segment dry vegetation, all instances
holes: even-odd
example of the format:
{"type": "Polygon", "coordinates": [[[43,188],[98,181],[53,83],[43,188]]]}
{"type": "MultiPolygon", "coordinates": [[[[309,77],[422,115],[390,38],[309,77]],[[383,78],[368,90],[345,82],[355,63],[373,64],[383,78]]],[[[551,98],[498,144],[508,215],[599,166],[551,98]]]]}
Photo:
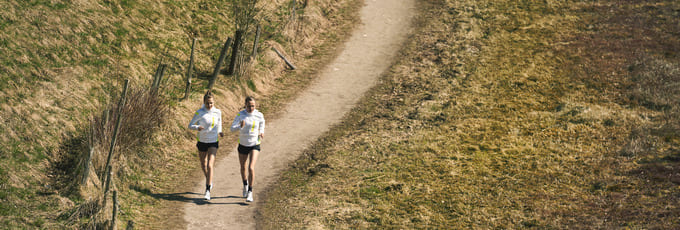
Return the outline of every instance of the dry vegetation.
{"type": "Polygon", "coordinates": [[[422,0],[416,34],[403,50],[403,55],[381,82],[346,119],[305,152],[270,193],[261,212],[261,226],[268,229],[331,228],[477,228],[481,229],[502,228],[670,228],[680,228],[680,86],[680,2],[667,0],[649,1],[570,1],[422,0]]]}
{"type": "MultiPolygon", "coordinates": [[[[3,1],[0,13],[0,53],[0,129],[0,226],[8,228],[88,228],[105,226],[110,214],[110,195],[108,205],[102,206],[102,174],[117,114],[116,110],[124,79],[130,79],[131,87],[123,114],[124,120],[115,153],[113,189],[118,190],[121,201],[120,221],[135,220],[139,228],[150,228],[164,222],[158,219],[163,215],[177,210],[162,209],[172,197],[163,196],[197,170],[192,142],[194,134],[185,129],[185,124],[198,106],[207,82],[205,78],[212,72],[224,40],[234,32],[229,6],[222,1],[49,1],[34,0],[30,1],[3,1]],[[183,94],[192,36],[198,38],[195,75],[189,100],[176,102],[183,94]],[[91,177],[86,186],[79,186],[89,137],[91,125],[94,129],[95,153],[91,177]],[[159,97],[151,96],[147,89],[159,62],[168,65],[159,97]]],[[[313,1],[304,10],[298,0],[295,16],[291,16],[291,0],[264,1],[259,19],[263,29],[258,56],[248,63],[240,76],[220,76],[214,90],[217,96],[217,106],[224,111],[237,111],[246,93],[263,99],[262,110],[275,110],[308,83],[317,66],[327,62],[354,23],[353,12],[361,1],[313,1]],[[284,63],[271,50],[271,46],[283,51],[300,68],[294,73],[286,73],[284,63]]],[[[244,51],[252,50],[254,31],[247,31],[244,51]]]]}

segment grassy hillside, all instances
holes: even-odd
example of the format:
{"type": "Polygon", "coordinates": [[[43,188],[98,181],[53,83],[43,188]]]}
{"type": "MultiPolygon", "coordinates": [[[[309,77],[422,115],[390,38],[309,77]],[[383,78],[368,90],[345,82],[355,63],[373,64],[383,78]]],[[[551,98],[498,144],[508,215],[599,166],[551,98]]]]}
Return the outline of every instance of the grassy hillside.
{"type": "Polygon", "coordinates": [[[680,4],[676,1],[522,1],[422,0],[416,33],[403,50],[403,55],[381,82],[345,120],[312,146],[282,177],[261,211],[261,226],[268,229],[329,228],[604,228],[675,228],[679,227],[680,163],[680,35],[680,4]]]}
{"type": "MultiPolygon", "coordinates": [[[[198,108],[207,84],[206,77],[211,74],[225,39],[234,35],[234,21],[228,1],[33,1],[2,1],[0,15],[0,53],[0,131],[0,225],[9,228],[77,228],[103,226],[109,217],[111,196],[103,204],[103,173],[118,102],[124,79],[129,79],[131,87],[124,113],[123,131],[115,149],[113,189],[118,190],[121,201],[120,221],[137,220],[137,227],[148,228],[164,212],[158,211],[164,203],[149,193],[166,193],[197,169],[191,141],[193,135],[184,128],[193,111],[198,108]],[[197,38],[195,73],[189,100],[177,102],[183,95],[192,38],[197,38]],[[84,158],[87,154],[91,125],[95,131],[95,155],[93,161],[92,175],[85,186],[80,186],[84,158]],[[168,64],[159,97],[150,97],[147,89],[159,63],[168,64]]],[[[214,89],[218,108],[236,112],[246,94],[264,99],[263,110],[275,109],[307,83],[316,66],[323,65],[335,51],[333,47],[343,39],[354,23],[353,11],[361,1],[313,1],[304,9],[299,1],[262,1],[261,12],[257,18],[263,27],[258,56],[250,61],[239,76],[220,76],[214,89]],[[282,50],[300,69],[290,74],[270,47],[282,50]],[[294,12],[290,4],[298,2],[294,12]]],[[[254,37],[254,25],[246,33],[245,50],[251,51],[254,37]]]]}

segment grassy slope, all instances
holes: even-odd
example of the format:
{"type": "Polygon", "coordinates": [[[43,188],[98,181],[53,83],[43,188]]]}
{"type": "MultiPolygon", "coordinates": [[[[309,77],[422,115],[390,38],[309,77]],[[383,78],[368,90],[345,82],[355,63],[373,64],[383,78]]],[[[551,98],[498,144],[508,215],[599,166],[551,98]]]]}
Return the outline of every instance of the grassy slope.
{"type": "MultiPolygon", "coordinates": [[[[196,68],[200,77],[211,72],[224,39],[233,33],[228,5],[221,1],[37,1],[5,1],[0,4],[0,27],[4,33],[0,35],[1,66],[0,85],[0,167],[0,225],[10,228],[63,228],[85,226],[90,220],[77,217],[99,208],[98,199],[100,182],[95,176],[84,190],[76,187],[81,154],[85,153],[87,130],[90,118],[101,119],[101,108],[116,102],[124,79],[129,79],[136,90],[147,85],[161,58],[170,68],[165,72],[168,79],[163,85],[163,97],[172,108],[162,122],[144,137],[144,146],[129,147],[119,141],[120,154],[115,158],[117,167],[114,188],[120,190],[122,220],[142,220],[137,226],[146,227],[165,212],[157,211],[164,203],[149,193],[166,193],[196,170],[194,150],[190,148],[193,134],[184,129],[184,124],[200,100],[206,81],[194,78],[194,92],[188,101],[177,103],[176,99],[183,96],[183,79],[190,49],[189,36],[198,37],[196,68]]],[[[355,8],[358,1],[315,1],[305,10],[298,8],[299,19],[290,22],[289,1],[266,1],[260,55],[245,78],[218,80],[216,91],[220,108],[226,111],[235,111],[240,106],[243,93],[258,96],[265,100],[261,108],[274,110],[309,81],[315,66],[323,64],[334,51],[334,44],[341,41],[351,26],[352,16],[345,10],[355,8]],[[288,58],[298,62],[299,74],[284,74],[285,66],[271,50],[271,45],[287,52],[288,58]]],[[[95,172],[100,173],[108,148],[102,140],[95,155],[95,172]]]]}
{"type": "Polygon", "coordinates": [[[419,30],[403,50],[404,54],[382,81],[346,119],[308,150],[281,179],[279,186],[270,193],[261,214],[264,228],[469,228],[612,228],[616,227],[669,228],[680,226],[678,200],[680,178],[677,174],[680,144],[680,95],[677,84],[680,71],[678,14],[680,7],[676,1],[635,2],[617,1],[452,1],[421,1],[419,30]]]}
{"type": "MultiPolygon", "coordinates": [[[[56,176],[51,168],[63,158],[64,150],[83,141],[81,128],[88,118],[96,115],[100,107],[113,99],[120,91],[122,78],[130,78],[133,86],[146,83],[164,48],[175,58],[187,52],[185,31],[190,29],[177,16],[186,9],[194,9],[197,18],[208,18],[213,12],[188,3],[182,5],[161,3],[157,1],[141,4],[135,1],[114,2],[106,1],[2,1],[2,54],[2,73],[0,85],[2,96],[0,115],[4,120],[0,126],[2,156],[0,177],[4,181],[0,192],[2,200],[2,223],[7,226],[21,226],[50,227],[60,213],[82,201],[56,184],[56,176]]],[[[217,29],[204,28],[205,43],[215,43],[217,38],[226,36],[227,29],[224,25],[220,34],[217,29]]],[[[211,24],[226,23],[225,16],[209,20],[211,24]]],[[[168,71],[168,75],[176,74],[180,71],[176,68],[168,71]]],[[[179,67],[177,60],[172,60],[170,66],[179,67]]]]}

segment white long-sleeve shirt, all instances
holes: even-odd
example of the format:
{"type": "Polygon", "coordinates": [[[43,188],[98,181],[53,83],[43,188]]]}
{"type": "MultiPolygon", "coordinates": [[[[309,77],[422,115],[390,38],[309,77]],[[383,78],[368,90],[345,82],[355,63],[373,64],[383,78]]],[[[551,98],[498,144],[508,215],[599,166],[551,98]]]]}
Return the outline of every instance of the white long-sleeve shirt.
{"type": "Polygon", "coordinates": [[[261,141],[258,134],[264,133],[265,123],[264,117],[262,113],[255,109],[252,113],[249,113],[245,110],[240,111],[238,115],[235,117],[230,129],[232,132],[239,131],[239,144],[248,147],[254,146],[260,144],[261,141]],[[241,121],[246,121],[243,127],[239,126],[241,121]]]}
{"type": "Polygon", "coordinates": [[[219,133],[223,132],[222,131],[222,124],[221,111],[214,107],[208,111],[204,105],[201,109],[197,110],[194,116],[189,124],[188,128],[192,130],[198,130],[199,126],[205,128],[197,133],[197,141],[205,143],[211,143],[218,142],[219,133]]]}

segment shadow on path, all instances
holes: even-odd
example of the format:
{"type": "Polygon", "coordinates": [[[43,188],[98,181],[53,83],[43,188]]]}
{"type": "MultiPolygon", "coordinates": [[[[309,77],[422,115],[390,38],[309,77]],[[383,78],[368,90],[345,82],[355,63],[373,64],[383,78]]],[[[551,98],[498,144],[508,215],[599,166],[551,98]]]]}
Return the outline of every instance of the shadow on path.
{"type": "Polygon", "coordinates": [[[211,201],[204,200],[201,194],[193,192],[173,193],[164,194],[160,193],[155,193],[151,192],[148,188],[143,188],[136,186],[131,185],[130,188],[138,192],[152,197],[156,199],[160,199],[172,201],[176,201],[190,203],[194,203],[198,205],[202,205],[211,204],[211,205],[218,204],[237,204],[243,206],[249,206],[245,201],[241,202],[214,202],[214,200],[221,199],[244,199],[243,197],[237,196],[211,197],[211,201]]]}

